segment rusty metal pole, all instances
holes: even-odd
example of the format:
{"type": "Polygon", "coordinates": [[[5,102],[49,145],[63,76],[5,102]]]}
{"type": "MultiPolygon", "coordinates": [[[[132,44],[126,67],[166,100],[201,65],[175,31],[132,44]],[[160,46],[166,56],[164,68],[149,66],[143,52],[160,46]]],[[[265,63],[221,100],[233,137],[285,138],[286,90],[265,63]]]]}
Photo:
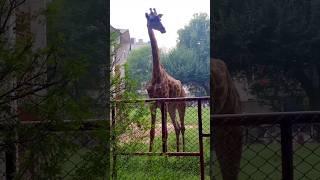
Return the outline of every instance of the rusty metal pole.
{"type": "Polygon", "coordinates": [[[112,153],[112,180],[115,180],[117,178],[116,167],[116,158],[117,160],[116,152],[117,154],[116,149],[115,126],[116,121],[115,116],[116,109],[115,105],[112,105],[111,117],[112,121],[111,130],[111,137],[112,153]]]}
{"type": "Polygon", "coordinates": [[[165,101],[163,101],[165,100],[161,101],[161,112],[162,128],[162,152],[165,153],[167,152],[167,114],[165,105],[165,101]]]}
{"type": "Polygon", "coordinates": [[[293,154],[292,135],[292,125],[288,118],[286,119],[280,123],[281,135],[281,143],[282,163],[282,179],[285,180],[291,180],[295,179],[292,177],[294,176],[293,171],[293,154]]]}
{"type": "Polygon", "coordinates": [[[203,177],[205,177],[204,172],[204,158],[203,143],[202,132],[203,134],[202,129],[202,106],[201,99],[199,99],[198,102],[198,128],[199,142],[200,158],[200,174],[201,180],[202,180],[206,179],[203,177]]]}

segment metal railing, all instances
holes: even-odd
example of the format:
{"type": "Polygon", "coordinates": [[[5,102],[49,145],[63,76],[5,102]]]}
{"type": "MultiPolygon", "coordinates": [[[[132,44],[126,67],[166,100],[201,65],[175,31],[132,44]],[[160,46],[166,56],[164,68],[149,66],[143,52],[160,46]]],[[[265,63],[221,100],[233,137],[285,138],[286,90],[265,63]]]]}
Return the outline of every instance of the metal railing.
{"type": "MultiPolygon", "coordinates": [[[[294,155],[295,153],[293,145],[294,145],[293,138],[293,126],[296,125],[300,126],[302,124],[315,124],[320,123],[320,111],[300,111],[298,112],[287,112],[265,113],[239,114],[233,114],[213,115],[211,116],[212,122],[212,126],[242,126],[248,128],[253,126],[270,125],[274,126],[279,125],[280,131],[281,158],[281,173],[282,179],[287,180],[294,180],[294,170],[297,170],[299,163],[294,164],[294,155]]],[[[211,171],[210,173],[212,177],[219,176],[214,172],[213,167],[216,161],[212,158],[211,167],[211,171]]],[[[260,176],[261,179],[272,179],[266,174],[266,178],[260,176]]],[[[257,154],[254,156],[259,156],[259,151],[253,151],[257,154]]],[[[248,164],[252,163],[250,158],[247,163],[248,164]]],[[[248,173],[246,178],[252,178],[248,173]]],[[[242,155],[242,159],[244,159],[246,155],[242,155]]],[[[303,175],[305,179],[308,179],[306,175],[303,175]]],[[[245,170],[240,169],[240,173],[245,170]]],[[[211,133],[212,135],[213,128],[211,128],[211,133]]],[[[266,144],[265,149],[266,147],[271,144],[266,144]]],[[[254,167],[259,170],[260,167],[254,167]]],[[[313,150],[310,154],[314,154],[313,150]]],[[[248,131],[245,135],[248,136],[248,131]]],[[[302,157],[303,160],[306,157],[302,157]]]]}
{"type": "MultiPolygon", "coordinates": [[[[66,143],[70,144],[70,148],[63,149],[61,146],[61,152],[68,154],[64,162],[57,162],[57,168],[61,165],[69,167],[60,172],[56,171],[55,178],[69,178],[78,172],[80,168],[85,168],[81,166],[84,164],[93,163],[84,161],[89,161],[85,153],[91,153],[98,156],[98,152],[94,152],[93,149],[98,147],[101,148],[105,148],[107,142],[102,142],[100,138],[94,134],[98,131],[105,131],[108,126],[108,121],[93,119],[92,120],[80,121],[64,121],[59,124],[51,122],[31,121],[24,121],[14,124],[0,124],[1,133],[8,132],[7,136],[4,136],[0,145],[0,153],[4,154],[4,164],[1,168],[1,171],[4,172],[3,178],[8,179],[18,179],[22,177],[26,178],[37,179],[40,173],[43,173],[44,167],[37,165],[37,162],[43,162],[42,158],[53,158],[51,157],[44,156],[43,152],[50,151],[56,153],[55,150],[50,149],[52,144],[47,143],[49,147],[46,149],[39,149],[41,153],[37,151],[33,156],[36,165],[32,164],[26,164],[30,159],[27,153],[33,148],[42,144],[46,143],[47,140],[51,140],[52,137],[56,139],[55,145],[59,145],[61,140],[62,147],[66,143]],[[77,157],[80,155],[85,158],[77,157]]],[[[107,164],[104,159],[100,162],[107,164]]]]}
{"type": "MultiPolygon", "coordinates": [[[[111,124],[112,130],[116,128],[117,121],[121,121],[121,115],[117,115],[117,107],[122,105],[118,104],[133,104],[137,103],[150,104],[155,103],[160,104],[161,114],[161,138],[162,136],[161,152],[121,152],[116,149],[116,147],[112,147],[113,157],[113,161],[112,174],[113,180],[117,178],[116,168],[117,156],[125,155],[138,156],[164,156],[168,157],[177,156],[190,156],[199,157],[199,162],[200,178],[205,180],[205,172],[204,151],[203,138],[211,136],[207,133],[203,133],[203,121],[202,114],[203,106],[205,102],[209,103],[210,97],[193,97],[191,98],[158,98],[141,100],[113,101],[112,111],[112,126],[111,124]],[[177,152],[168,150],[168,144],[166,135],[167,123],[167,119],[168,115],[164,114],[163,108],[164,110],[166,103],[179,102],[183,102],[189,103],[193,103],[193,107],[196,106],[196,111],[197,115],[196,120],[197,124],[198,144],[198,150],[191,152],[177,152]]],[[[112,133],[112,140],[113,142],[117,141],[114,133],[112,133]]]]}

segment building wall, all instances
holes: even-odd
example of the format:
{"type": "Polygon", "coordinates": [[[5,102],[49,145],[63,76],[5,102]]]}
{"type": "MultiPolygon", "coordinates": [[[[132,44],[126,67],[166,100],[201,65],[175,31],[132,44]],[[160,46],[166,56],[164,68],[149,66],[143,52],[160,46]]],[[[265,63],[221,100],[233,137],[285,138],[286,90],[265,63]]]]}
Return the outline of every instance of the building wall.
{"type": "Polygon", "coordinates": [[[255,96],[250,93],[249,90],[248,81],[247,83],[246,79],[236,80],[234,78],[234,84],[239,94],[241,103],[242,103],[243,112],[246,113],[261,113],[272,112],[270,109],[270,107],[259,104],[255,96]]]}
{"type": "MultiPolygon", "coordinates": [[[[129,54],[131,50],[131,41],[130,34],[129,30],[123,29],[117,29],[111,26],[111,32],[117,32],[119,36],[118,40],[119,46],[118,50],[117,48],[116,56],[113,57],[112,61],[117,63],[114,65],[118,65],[122,66],[120,68],[121,77],[124,77],[125,75],[125,71],[123,65],[125,64],[129,54]]],[[[112,71],[114,74],[114,69],[112,71]]]]}
{"type": "MultiPolygon", "coordinates": [[[[16,8],[9,20],[10,27],[9,25],[6,35],[9,39],[9,47],[13,47],[19,41],[23,41],[27,38],[33,37],[34,43],[32,48],[35,50],[39,48],[46,48],[46,24],[44,16],[35,16],[38,14],[42,13],[46,6],[46,0],[26,0],[22,5],[16,8]]],[[[5,152],[0,151],[1,160],[0,161],[0,179],[7,179],[7,175],[5,174],[6,170],[6,165],[5,152]]],[[[10,104],[11,112],[16,114],[18,105],[21,100],[19,102],[15,101],[10,104]]],[[[19,156],[22,152],[18,145],[15,147],[17,151],[14,155],[16,159],[16,163],[19,164],[19,156]]],[[[14,83],[12,84],[7,84],[7,88],[11,88],[15,85],[14,82],[16,81],[13,77],[10,81],[8,78],[8,83],[14,83]]],[[[41,77],[43,81],[46,77],[41,77]]]]}

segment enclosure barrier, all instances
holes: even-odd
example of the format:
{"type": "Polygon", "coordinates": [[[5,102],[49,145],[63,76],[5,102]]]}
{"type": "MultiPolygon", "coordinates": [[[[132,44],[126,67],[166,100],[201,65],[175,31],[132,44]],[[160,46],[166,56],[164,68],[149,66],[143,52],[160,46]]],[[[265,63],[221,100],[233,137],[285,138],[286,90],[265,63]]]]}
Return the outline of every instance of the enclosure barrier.
{"type": "MultiPolygon", "coordinates": [[[[24,121],[14,124],[8,124],[4,123],[0,124],[1,136],[0,152],[2,157],[1,160],[0,172],[2,173],[0,179],[5,179],[9,180],[14,179],[38,179],[46,168],[36,163],[45,163],[42,158],[46,158],[50,161],[55,159],[54,153],[59,153],[58,149],[50,149],[50,146],[55,145],[60,145],[62,146],[68,144],[69,148],[59,150],[67,155],[59,162],[57,162],[56,167],[62,166],[63,168],[61,172],[56,171],[54,174],[50,175],[51,178],[63,179],[68,178],[78,178],[77,176],[87,170],[86,165],[90,164],[90,157],[94,158],[99,157],[101,158],[99,163],[107,165],[107,159],[109,160],[106,155],[106,137],[101,138],[94,134],[103,131],[105,134],[108,125],[106,120],[92,119],[93,120],[77,121],[66,121],[58,123],[51,122],[29,121],[24,121]],[[37,152],[32,152],[35,147],[36,147],[37,152]],[[45,156],[46,152],[50,152],[48,156],[45,156]],[[30,157],[30,153],[36,153],[30,157]],[[49,140],[55,141],[50,144],[49,140]],[[52,152],[53,157],[49,155],[52,152]],[[3,132],[10,132],[7,134],[3,132]],[[30,164],[27,162],[33,162],[30,164]]],[[[51,168],[55,168],[55,164],[51,164],[51,168]]],[[[103,172],[101,174],[105,173],[105,168],[103,168],[103,172]]],[[[105,177],[103,174],[101,177],[105,177]]]]}
{"type": "MultiPolygon", "coordinates": [[[[252,114],[235,114],[215,115],[211,116],[213,126],[240,126],[244,127],[244,151],[242,157],[242,163],[240,173],[241,179],[282,179],[286,180],[299,179],[318,179],[320,175],[320,111],[303,111],[299,112],[258,113],[252,114]],[[279,162],[276,160],[279,156],[279,162]],[[259,128],[259,133],[256,132],[259,128]]],[[[197,157],[200,166],[199,173],[204,180],[205,175],[204,169],[209,165],[205,161],[205,153],[203,141],[203,137],[210,137],[210,133],[204,132],[209,129],[202,123],[209,123],[204,121],[204,116],[209,112],[204,112],[203,104],[209,100],[209,96],[201,98],[175,99],[156,99],[120,102],[115,100],[112,112],[112,124],[114,129],[116,125],[116,105],[125,104],[133,104],[149,102],[159,102],[163,103],[173,101],[185,101],[190,103],[189,107],[196,107],[196,109],[185,116],[190,117],[196,111],[197,116],[189,119],[194,118],[198,124],[196,130],[198,136],[197,141],[197,149],[191,147],[185,152],[175,152],[173,148],[168,147],[160,138],[159,145],[160,152],[130,152],[120,151],[113,157],[120,156],[124,156],[129,154],[133,156],[158,156],[183,157],[187,156],[192,157],[197,157]]],[[[74,126],[74,122],[64,122],[64,127],[62,128],[53,123],[35,122],[21,122],[20,126],[25,129],[32,127],[53,133],[62,132],[66,131],[71,132],[75,131],[75,134],[70,134],[74,138],[69,141],[79,145],[79,136],[85,139],[82,146],[94,153],[96,152],[90,150],[101,142],[97,141],[92,144],[94,138],[85,132],[106,128],[106,120],[81,121],[81,125],[74,126]]],[[[20,139],[7,143],[1,144],[0,147],[5,149],[6,171],[8,179],[13,179],[12,173],[16,172],[16,160],[14,157],[15,152],[13,144],[23,144],[30,139],[20,139]]],[[[78,161],[72,162],[75,158],[67,158],[66,161],[70,167],[63,177],[68,177],[84,164],[88,163],[86,159],[82,162],[78,161]]],[[[222,176],[218,173],[219,169],[211,168],[210,176],[218,179],[222,176]]],[[[15,128],[10,125],[0,124],[1,131],[11,131],[15,128]]],[[[216,160],[213,156],[212,160],[213,166],[219,166],[216,160]]],[[[161,117],[161,125],[166,121],[161,117]]],[[[117,153],[117,148],[112,150],[117,153]]],[[[117,177],[115,172],[112,177],[117,177]]],[[[116,136],[112,136],[115,141],[116,136]]],[[[191,141],[186,144],[190,145],[191,141]]],[[[162,135],[163,129],[160,134],[162,135]]],[[[77,150],[74,154],[78,153],[77,150]]]]}
{"type": "MultiPolygon", "coordinates": [[[[245,130],[245,134],[244,151],[242,155],[242,159],[240,171],[240,179],[280,179],[280,177],[284,180],[303,179],[318,179],[320,176],[320,154],[317,153],[319,147],[320,133],[319,129],[320,117],[320,111],[302,111],[300,112],[288,112],[266,113],[238,114],[231,114],[215,115],[211,116],[213,126],[225,126],[223,127],[242,126],[245,130]],[[280,133],[274,133],[270,136],[262,136],[249,128],[256,127],[262,127],[263,125],[267,130],[275,127],[280,130],[280,133]],[[276,164],[277,157],[279,157],[278,150],[278,145],[270,143],[270,141],[265,141],[265,138],[278,139],[277,144],[280,140],[281,150],[281,163],[278,163],[281,167],[281,174],[276,164]],[[294,176],[295,172],[299,176],[294,176]],[[302,126],[306,124],[309,126],[302,126]]],[[[218,173],[215,173],[219,170],[212,168],[210,173],[213,179],[222,176],[218,173]]],[[[212,157],[211,161],[211,165],[218,166],[216,159],[212,157]]]]}
{"type": "MultiPolygon", "coordinates": [[[[125,139],[130,136],[131,135],[126,135],[127,137],[119,140],[116,139],[116,132],[115,134],[116,125],[124,122],[129,113],[119,112],[121,111],[117,109],[125,110],[123,109],[137,109],[134,104],[141,103],[143,104],[141,108],[145,107],[146,104],[150,104],[157,103],[161,110],[161,135],[162,139],[161,144],[161,152],[149,152],[146,148],[148,144],[144,145],[141,149],[137,149],[138,152],[130,151],[132,152],[124,152],[118,149],[115,143],[112,149],[113,155],[112,178],[115,179],[117,178],[117,156],[123,156],[127,155],[132,156],[149,156],[156,157],[154,156],[177,157],[186,157],[186,156],[199,158],[199,162],[200,178],[205,179],[205,172],[204,152],[203,137],[209,137],[209,134],[203,132],[203,112],[202,112],[204,104],[208,105],[207,106],[207,112],[206,110],[207,119],[206,124],[209,125],[209,101],[210,97],[194,97],[192,98],[159,98],[142,100],[124,101],[113,101],[112,116],[112,126],[111,126],[113,130],[112,137],[113,142],[117,142],[119,143],[125,139]],[[168,124],[171,124],[171,122],[167,122],[168,116],[163,110],[168,103],[178,103],[180,102],[184,102],[188,104],[186,113],[185,118],[191,125],[185,128],[187,133],[192,126],[192,122],[195,122],[197,126],[196,130],[197,138],[198,147],[196,151],[192,148],[188,148],[193,150],[192,152],[183,152],[176,152],[175,149],[171,148],[173,150],[168,150],[168,136],[166,131],[168,124]],[[192,113],[197,113],[197,117],[192,117],[192,113]],[[193,107],[196,107],[195,112],[193,107]]],[[[147,126],[150,126],[151,118],[146,115],[147,126]]],[[[189,139],[192,139],[190,135],[187,140],[186,149],[190,144],[189,139]]],[[[136,120],[133,120],[131,124],[129,122],[128,125],[129,126],[136,123],[136,120]]],[[[149,136],[146,136],[147,142],[149,142],[149,136]]],[[[150,114],[147,108],[146,114],[150,114]]],[[[142,139],[139,137],[135,138],[138,139],[142,139]]],[[[136,139],[131,139],[134,141],[136,139]]]]}

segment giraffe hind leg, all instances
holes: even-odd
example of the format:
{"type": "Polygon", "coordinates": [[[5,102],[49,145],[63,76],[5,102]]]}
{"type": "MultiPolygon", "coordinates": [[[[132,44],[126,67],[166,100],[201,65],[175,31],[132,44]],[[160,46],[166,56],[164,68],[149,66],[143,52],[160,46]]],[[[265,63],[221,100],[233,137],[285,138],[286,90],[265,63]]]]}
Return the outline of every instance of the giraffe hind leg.
{"type": "Polygon", "coordinates": [[[156,114],[156,108],[157,110],[156,104],[152,104],[150,108],[151,116],[151,123],[150,136],[149,151],[150,152],[152,152],[153,145],[155,134],[155,130],[156,114]]]}
{"type": "Polygon", "coordinates": [[[180,104],[179,102],[178,109],[179,117],[181,126],[180,131],[181,131],[182,139],[183,152],[185,152],[185,127],[184,120],[185,116],[186,104],[185,102],[181,102],[180,104]]]}

